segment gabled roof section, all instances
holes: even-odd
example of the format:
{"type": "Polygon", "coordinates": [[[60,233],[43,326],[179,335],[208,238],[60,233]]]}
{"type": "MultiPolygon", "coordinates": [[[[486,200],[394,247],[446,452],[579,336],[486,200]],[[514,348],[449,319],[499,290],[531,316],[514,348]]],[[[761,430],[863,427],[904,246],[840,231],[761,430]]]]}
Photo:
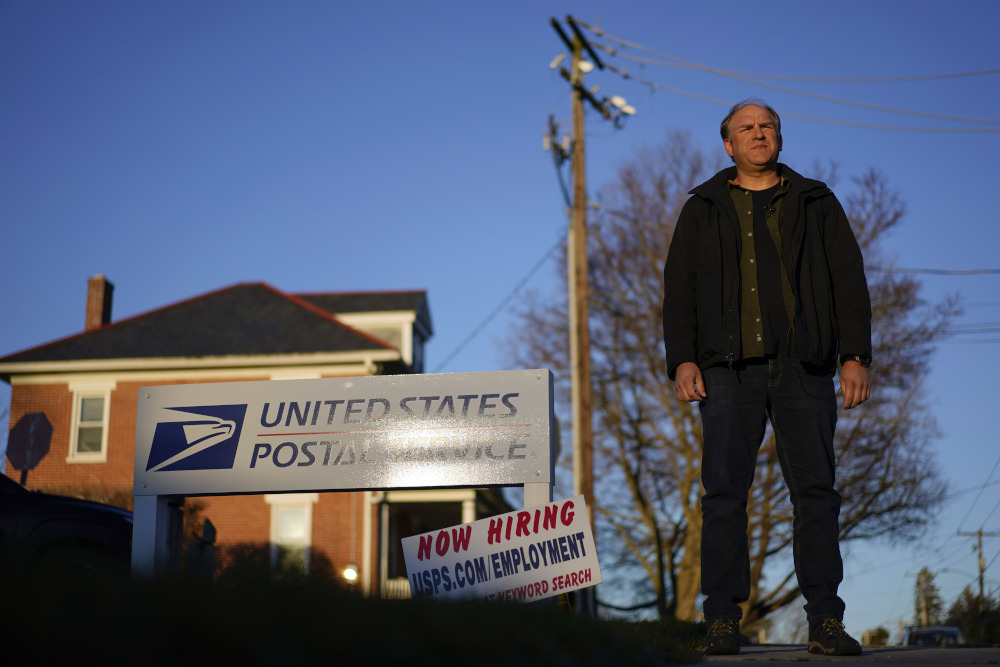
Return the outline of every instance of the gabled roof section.
{"type": "Polygon", "coordinates": [[[53,362],[98,359],[113,359],[247,355],[301,354],[324,352],[392,350],[390,345],[344,324],[324,309],[297,297],[282,292],[264,283],[243,283],[196,297],[90,331],[1,358],[0,362],[53,362]]]}
{"type": "Polygon", "coordinates": [[[429,337],[433,332],[426,292],[422,290],[404,291],[343,292],[335,293],[302,293],[295,295],[333,315],[378,312],[412,311],[416,313],[416,318],[429,337]]]}

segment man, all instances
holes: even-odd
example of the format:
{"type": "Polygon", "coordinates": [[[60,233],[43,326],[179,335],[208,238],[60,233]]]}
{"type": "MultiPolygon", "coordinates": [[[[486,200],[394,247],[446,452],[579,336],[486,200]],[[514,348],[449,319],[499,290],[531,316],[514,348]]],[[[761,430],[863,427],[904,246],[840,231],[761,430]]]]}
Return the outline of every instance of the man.
{"type": "Polygon", "coordinates": [[[870,397],[871,307],[860,249],[839,201],[822,182],[804,178],[777,160],[782,144],[779,115],[765,103],[749,101],[735,105],[720,125],[724,148],[735,163],[693,190],[678,219],[664,269],[663,323],[668,371],[681,401],[699,401],[704,440],[702,467],[702,590],[708,631],[703,647],[707,654],[738,654],[741,606],[750,596],[746,503],[767,418],[771,421],[782,471],[794,508],[794,562],[809,624],[809,652],[831,655],[861,655],[861,647],[843,628],[844,601],[836,594],[844,573],[838,544],[841,497],[835,489],[834,433],[837,411],[833,376],[839,363],[843,408],[852,409],[870,397]]]}

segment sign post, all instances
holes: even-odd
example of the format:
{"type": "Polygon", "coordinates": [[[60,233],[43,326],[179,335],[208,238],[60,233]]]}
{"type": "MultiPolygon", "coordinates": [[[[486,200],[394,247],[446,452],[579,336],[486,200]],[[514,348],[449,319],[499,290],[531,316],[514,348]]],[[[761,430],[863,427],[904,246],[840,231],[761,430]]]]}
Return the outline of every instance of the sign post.
{"type": "Polygon", "coordinates": [[[26,484],[28,470],[33,469],[48,453],[50,446],[53,428],[45,414],[40,412],[35,412],[23,415],[9,433],[7,452],[7,456],[14,468],[21,471],[20,484],[26,484]]]}
{"type": "Polygon", "coordinates": [[[550,503],[553,478],[553,401],[551,372],[545,369],[497,372],[363,377],[158,386],[139,389],[136,433],[134,489],[133,577],[159,576],[165,569],[168,528],[168,497],[256,493],[524,486],[525,508],[550,503]]]}

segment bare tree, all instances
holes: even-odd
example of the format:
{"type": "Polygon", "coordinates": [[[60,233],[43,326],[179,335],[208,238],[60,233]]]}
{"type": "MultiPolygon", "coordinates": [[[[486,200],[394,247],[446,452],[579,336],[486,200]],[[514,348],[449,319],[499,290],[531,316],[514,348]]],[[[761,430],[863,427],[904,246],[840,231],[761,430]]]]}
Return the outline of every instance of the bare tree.
{"type": "MultiPolygon", "coordinates": [[[[662,342],[662,269],[674,224],[690,189],[721,166],[694,149],[687,134],[674,132],[659,146],[643,148],[619,170],[617,180],[602,190],[602,204],[591,216],[588,233],[596,485],[596,509],[602,563],[611,576],[632,587],[630,597],[663,616],[695,619],[700,576],[700,469],[702,434],[696,407],[677,400],[667,377],[662,342]]],[[[920,299],[920,283],[905,274],[869,271],[875,321],[874,397],[863,408],[840,415],[836,446],[839,463],[839,485],[845,500],[842,511],[842,540],[883,538],[904,540],[916,537],[945,493],[933,462],[934,419],[927,409],[922,385],[925,357],[958,309],[953,300],[929,306],[920,299]]],[[[762,447],[748,509],[752,581],[751,599],[745,605],[744,628],[799,598],[791,556],[791,507],[775,451],[773,435],[769,433],[762,447]]],[[[510,347],[517,362],[527,367],[551,367],[557,375],[557,401],[562,414],[569,409],[566,300],[562,292],[549,298],[531,294],[520,309],[510,347]]],[[[885,265],[880,249],[885,236],[901,221],[905,208],[877,171],[871,170],[853,181],[854,191],[844,202],[870,266],[885,265]]]]}

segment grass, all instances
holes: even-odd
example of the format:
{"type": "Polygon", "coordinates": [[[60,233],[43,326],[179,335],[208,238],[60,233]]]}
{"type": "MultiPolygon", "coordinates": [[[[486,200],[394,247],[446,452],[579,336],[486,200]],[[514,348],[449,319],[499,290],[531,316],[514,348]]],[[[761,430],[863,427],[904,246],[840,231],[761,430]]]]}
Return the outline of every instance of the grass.
{"type": "Polygon", "coordinates": [[[347,665],[666,665],[700,661],[701,626],[678,621],[632,623],[581,618],[567,611],[565,606],[366,599],[329,582],[288,582],[254,579],[225,584],[175,580],[119,585],[59,587],[43,582],[4,582],[0,610],[0,634],[6,659],[23,658],[36,662],[101,663],[112,665],[347,665]]]}

